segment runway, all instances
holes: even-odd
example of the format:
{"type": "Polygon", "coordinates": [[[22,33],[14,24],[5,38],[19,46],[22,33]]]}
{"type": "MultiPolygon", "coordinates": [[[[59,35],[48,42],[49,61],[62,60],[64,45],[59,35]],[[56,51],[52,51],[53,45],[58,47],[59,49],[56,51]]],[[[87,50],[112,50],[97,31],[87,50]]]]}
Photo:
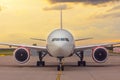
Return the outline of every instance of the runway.
{"type": "MultiPolygon", "coordinates": [[[[120,80],[120,55],[116,55],[114,56],[109,56],[109,58],[107,62],[102,64],[95,63],[92,59],[91,57],[85,57],[86,63],[87,61],[87,66],[85,67],[78,67],[77,65],[77,61],[80,59],[75,56],[68,58],[64,60],[65,69],[62,73],[60,80],[120,80]]],[[[38,59],[38,57],[31,57],[30,61],[27,63],[23,65],[18,64],[14,59],[12,56],[1,56],[0,59],[0,79],[3,80],[56,80],[57,74],[58,74],[57,67],[57,60],[56,58],[48,57],[50,56],[45,57],[46,65],[45,67],[36,67],[36,62],[38,59]]]]}

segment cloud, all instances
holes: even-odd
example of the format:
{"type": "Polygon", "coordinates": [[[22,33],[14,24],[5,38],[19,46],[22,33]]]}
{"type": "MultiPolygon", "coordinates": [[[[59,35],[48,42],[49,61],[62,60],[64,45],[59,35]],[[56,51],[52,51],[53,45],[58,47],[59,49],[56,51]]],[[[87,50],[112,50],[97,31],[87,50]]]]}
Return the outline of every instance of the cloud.
{"type": "Polygon", "coordinates": [[[115,13],[110,13],[98,15],[94,16],[94,18],[98,19],[111,18],[116,18],[114,19],[119,18],[120,18],[120,13],[118,12],[113,12],[115,13]]]}
{"type": "Polygon", "coordinates": [[[67,5],[68,4],[64,4],[62,5],[55,5],[50,7],[46,7],[42,9],[45,10],[47,11],[50,10],[61,10],[59,9],[65,10],[73,8],[67,5]]]}
{"type": "Polygon", "coordinates": [[[2,7],[0,5],[0,11],[2,11],[2,7]]]}
{"type": "Polygon", "coordinates": [[[108,12],[117,11],[115,10],[120,10],[120,5],[116,6],[112,8],[109,10],[108,11],[108,12]]]}
{"type": "Polygon", "coordinates": [[[120,0],[48,0],[52,3],[58,3],[63,2],[61,3],[72,2],[82,3],[89,4],[96,5],[105,3],[110,2],[120,1],[120,0]]]}

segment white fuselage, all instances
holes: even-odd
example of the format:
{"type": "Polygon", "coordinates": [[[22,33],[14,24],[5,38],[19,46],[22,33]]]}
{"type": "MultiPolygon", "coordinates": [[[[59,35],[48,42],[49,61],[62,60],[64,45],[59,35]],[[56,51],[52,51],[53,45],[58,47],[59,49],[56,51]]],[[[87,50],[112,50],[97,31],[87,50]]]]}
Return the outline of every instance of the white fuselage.
{"type": "Polygon", "coordinates": [[[71,55],[72,54],[73,54],[75,46],[74,41],[74,39],[71,33],[66,30],[62,29],[58,29],[56,30],[49,34],[51,35],[48,36],[47,43],[47,49],[50,54],[54,57],[67,57],[71,55]]]}

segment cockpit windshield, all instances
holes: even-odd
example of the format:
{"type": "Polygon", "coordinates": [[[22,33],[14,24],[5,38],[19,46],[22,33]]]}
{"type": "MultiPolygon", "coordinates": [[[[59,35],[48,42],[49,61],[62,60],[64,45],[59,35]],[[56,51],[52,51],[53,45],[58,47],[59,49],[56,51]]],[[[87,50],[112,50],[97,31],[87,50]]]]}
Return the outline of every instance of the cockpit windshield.
{"type": "Polygon", "coordinates": [[[69,42],[69,39],[67,38],[53,38],[52,41],[65,41],[69,42]]]}

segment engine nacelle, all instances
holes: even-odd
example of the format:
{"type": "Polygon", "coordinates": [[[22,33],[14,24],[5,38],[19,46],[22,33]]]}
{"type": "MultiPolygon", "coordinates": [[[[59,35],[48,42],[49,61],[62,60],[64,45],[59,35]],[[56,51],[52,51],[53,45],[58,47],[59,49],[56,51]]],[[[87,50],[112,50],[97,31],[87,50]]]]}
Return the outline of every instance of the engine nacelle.
{"type": "Polygon", "coordinates": [[[102,63],[106,61],[108,57],[108,52],[106,48],[102,47],[95,47],[97,48],[93,49],[92,56],[93,60],[98,63],[102,63]]]}
{"type": "Polygon", "coordinates": [[[17,62],[21,63],[22,64],[28,62],[30,58],[30,52],[27,48],[21,47],[19,48],[17,48],[14,52],[14,56],[17,62]]]}

